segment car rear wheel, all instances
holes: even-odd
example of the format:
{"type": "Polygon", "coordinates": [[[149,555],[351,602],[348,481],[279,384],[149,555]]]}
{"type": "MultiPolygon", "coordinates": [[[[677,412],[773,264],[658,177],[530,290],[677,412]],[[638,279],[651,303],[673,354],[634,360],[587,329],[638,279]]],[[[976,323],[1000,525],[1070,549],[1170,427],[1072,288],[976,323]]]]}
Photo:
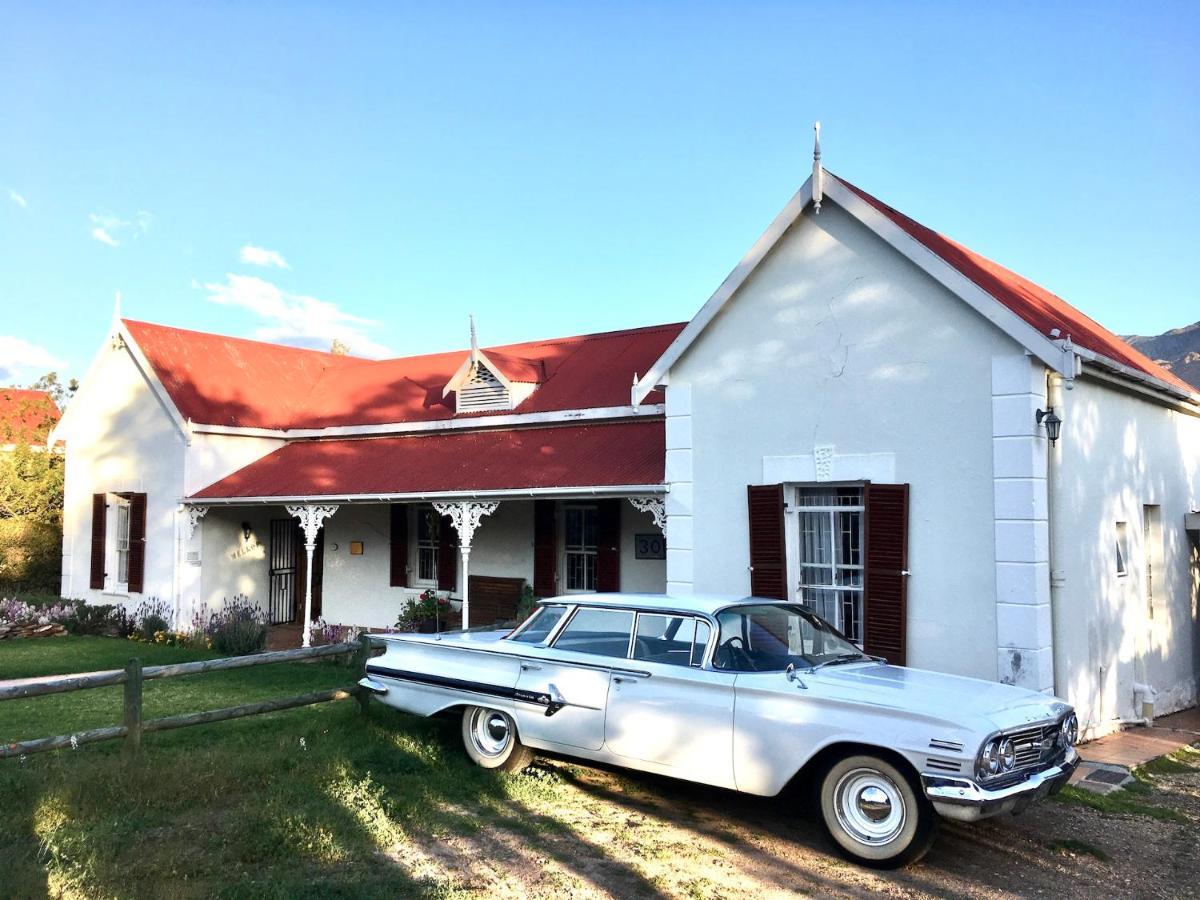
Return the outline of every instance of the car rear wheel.
{"type": "Polygon", "coordinates": [[[489,708],[471,706],[464,710],[462,722],[462,735],[467,754],[476,764],[484,768],[514,772],[524,770],[533,760],[533,752],[520,742],[513,718],[503,711],[489,708]]]}
{"type": "Polygon", "coordinates": [[[825,826],[830,836],[844,854],[865,865],[880,868],[895,868],[916,862],[926,853],[933,840],[938,819],[929,801],[907,775],[887,760],[871,755],[854,755],[833,763],[819,783],[820,806],[825,826]]]}

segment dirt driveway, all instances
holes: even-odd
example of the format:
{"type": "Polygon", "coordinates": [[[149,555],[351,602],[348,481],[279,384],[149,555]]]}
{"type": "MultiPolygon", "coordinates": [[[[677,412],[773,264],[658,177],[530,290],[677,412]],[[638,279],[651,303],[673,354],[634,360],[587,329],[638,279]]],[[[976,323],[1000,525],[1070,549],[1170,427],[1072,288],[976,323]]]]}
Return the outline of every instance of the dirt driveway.
{"type": "Polygon", "coordinates": [[[411,848],[402,863],[468,894],[520,897],[789,897],[793,896],[988,897],[1200,897],[1200,769],[1184,767],[1154,776],[1133,795],[1123,794],[1103,812],[1075,801],[1049,800],[1020,815],[969,826],[944,823],[937,843],[922,863],[902,872],[876,873],[849,864],[830,852],[816,822],[794,815],[796,800],[760,800],[665,779],[580,766],[566,760],[543,760],[523,778],[555,782],[556,818],[568,825],[566,832],[540,834],[528,841],[514,841],[512,831],[484,827],[468,839],[450,837],[435,847],[411,848]]]}

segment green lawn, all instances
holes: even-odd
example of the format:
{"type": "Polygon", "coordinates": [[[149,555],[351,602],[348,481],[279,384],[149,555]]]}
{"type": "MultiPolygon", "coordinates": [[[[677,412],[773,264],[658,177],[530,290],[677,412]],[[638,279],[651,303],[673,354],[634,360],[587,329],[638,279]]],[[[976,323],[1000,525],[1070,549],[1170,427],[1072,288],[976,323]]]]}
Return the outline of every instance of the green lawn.
{"type": "MultiPolygon", "coordinates": [[[[375,703],[366,717],[351,700],[274,714],[144,736],[142,759],[124,764],[117,741],[0,762],[0,895],[7,897],[297,897],[445,895],[458,892],[447,879],[422,875],[420,862],[403,858],[407,845],[437,846],[446,835],[472,836],[485,823],[499,822],[520,839],[568,828],[544,814],[511,815],[513,803],[531,808],[566,786],[555,778],[495,775],[470,765],[460,751],[456,724],[405,716],[375,703]]],[[[146,718],[349,684],[353,671],[333,661],[314,664],[284,664],[151,682],[146,684],[146,718]]],[[[0,642],[0,678],[117,668],[136,654],[147,664],[202,658],[207,654],[107,638],[69,638],[0,642]]],[[[47,736],[121,721],[120,687],[0,702],[0,740],[47,736]]]]}

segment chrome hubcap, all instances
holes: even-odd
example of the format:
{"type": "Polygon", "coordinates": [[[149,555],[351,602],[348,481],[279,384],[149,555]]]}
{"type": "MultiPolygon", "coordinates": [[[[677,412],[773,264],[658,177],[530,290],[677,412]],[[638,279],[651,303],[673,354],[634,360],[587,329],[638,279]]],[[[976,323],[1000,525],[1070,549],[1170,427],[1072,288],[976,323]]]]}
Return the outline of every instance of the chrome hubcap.
{"type": "Polygon", "coordinates": [[[499,756],[507,749],[511,739],[511,721],[507,715],[499,711],[487,709],[477,709],[472,713],[470,733],[473,745],[480,754],[489,757],[499,756]]]}
{"type": "Polygon", "coordinates": [[[843,830],[855,840],[865,845],[876,846],[886,844],[895,838],[904,827],[906,819],[904,799],[896,783],[882,773],[872,769],[854,769],[840,778],[834,790],[834,802],[837,819],[843,830]]]}

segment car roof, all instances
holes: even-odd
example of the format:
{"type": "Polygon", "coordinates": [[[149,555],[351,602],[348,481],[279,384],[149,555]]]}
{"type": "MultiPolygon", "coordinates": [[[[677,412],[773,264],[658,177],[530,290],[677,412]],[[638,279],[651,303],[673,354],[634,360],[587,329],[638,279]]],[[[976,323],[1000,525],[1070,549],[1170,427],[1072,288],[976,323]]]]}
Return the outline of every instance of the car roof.
{"type": "Polygon", "coordinates": [[[658,609],[676,612],[692,612],[711,615],[720,610],[730,606],[742,604],[781,603],[776,599],[730,594],[681,594],[677,595],[642,593],[595,593],[591,594],[569,594],[541,599],[542,604],[561,603],[585,606],[618,607],[632,607],[640,609],[658,609]]]}

